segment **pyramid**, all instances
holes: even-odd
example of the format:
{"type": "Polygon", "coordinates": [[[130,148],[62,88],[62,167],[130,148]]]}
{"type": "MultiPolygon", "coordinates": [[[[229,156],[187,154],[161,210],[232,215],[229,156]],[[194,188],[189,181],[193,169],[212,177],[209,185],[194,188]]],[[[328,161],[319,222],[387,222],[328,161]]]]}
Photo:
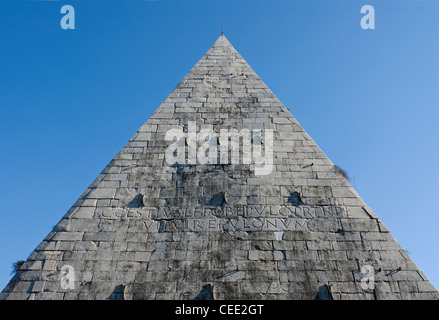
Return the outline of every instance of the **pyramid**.
{"type": "Polygon", "coordinates": [[[222,34],[214,44],[114,158],[22,265],[0,295],[0,299],[180,299],[184,300],[203,299],[311,299],[324,300],[367,299],[439,299],[437,291],[392,236],[389,231],[355,191],[341,170],[330,161],[292,115],[261,80],[222,34]]]}

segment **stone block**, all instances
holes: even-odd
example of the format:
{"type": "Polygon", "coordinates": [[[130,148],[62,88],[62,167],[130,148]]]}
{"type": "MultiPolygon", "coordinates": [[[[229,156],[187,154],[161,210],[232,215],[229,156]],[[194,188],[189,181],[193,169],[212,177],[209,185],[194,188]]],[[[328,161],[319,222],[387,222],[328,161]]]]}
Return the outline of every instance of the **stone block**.
{"type": "MultiPolygon", "coordinates": [[[[77,209],[73,212],[72,218],[79,219],[85,218],[86,219],[93,218],[95,209],[94,207],[81,207],[77,209]]],[[[96,205],[96,201],[94,198],[94,202],[96,205]]]]}
{"type": "Polygon", "coordinates": [[[35,281],[32,286],[31,292],[42,292],[44,288],[45,284],[45,281],[35,281]]]}
{"type": "Polygon", "coordinates": [[[96,188],[91,191],[87,198],[92,199],[110,199],[114,198],[114,197],[116,190],[115,188],[96,188]]]}
{"type": "Polygon", "coordinates": [[[44,263],[43,270],[46,271],[55,271],[56,269],[56,268],[58,261],[54,260],[46,260],[44,263]]]}
{"type": "Polygon", "coordinates": [[[378,225],[376,219],[340,219],[342,228],[343,231],[354,232],[356,231],[375,232],[379,231],[378,225]]]}
{"type": "Polygon", "coordinates": [[[74,231],[70,231],[72,232],[56,232],[52,240],[61,241],[77,241],[82,240],[84,233],[85,232],[74,231]]]}

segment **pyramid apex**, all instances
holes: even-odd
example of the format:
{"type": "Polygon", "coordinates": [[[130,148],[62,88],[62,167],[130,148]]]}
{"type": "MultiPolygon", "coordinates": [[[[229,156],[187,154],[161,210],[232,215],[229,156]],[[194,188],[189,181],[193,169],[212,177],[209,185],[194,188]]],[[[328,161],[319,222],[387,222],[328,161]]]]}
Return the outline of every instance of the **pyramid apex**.
{"type": "Polygon", "coordinates": [[[213,46],[228,46],[233,47],[229,40],[226,37],[223,33],[217,38],[213,46]]]}

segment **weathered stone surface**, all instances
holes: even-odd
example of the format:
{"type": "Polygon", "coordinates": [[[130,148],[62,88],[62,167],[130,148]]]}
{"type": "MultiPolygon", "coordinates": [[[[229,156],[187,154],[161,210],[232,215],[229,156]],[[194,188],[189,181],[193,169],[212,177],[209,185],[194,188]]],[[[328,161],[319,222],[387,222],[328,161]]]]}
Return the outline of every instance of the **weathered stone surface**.
{"type": "Polygon", "coordinates": [[[224,36],[221,36],[150,118],[128,142],[29,257],[0,295],[1,299],[315,299],[439,299],[437,291],[394,239],[387,229],[289,112],[255,73],[224,36]],[[231,136],[221,141],[221,136],[200,135],[207,130],[219,135],[222,130],[234,130],[241,135],[235,147],[241,152],[234,154],[231,136]],[[174,142],[174,147],[184,148],[182,161],[170,164],[167,152],[174,142]],[[372,288],[362,287],[367,265],[373,269],[375,282],[372,288]],[[263,159],[273,162],[266,174],[255,174],[263,159]],[[263,158],[264,153],[269,154],[269,129],[273,134],[272,158],[263,158]],[[185,135],[170,140],[165,137],[173,128],[185,135]],[[249,149],[252,162],[243,161],[249,149]],[[258,145],[264,151],[256,157],[258,145]],[[206,147],[218,146],[215,153],[206,147]],[[227,148],[222,144],[227,139],[227,148]]]}

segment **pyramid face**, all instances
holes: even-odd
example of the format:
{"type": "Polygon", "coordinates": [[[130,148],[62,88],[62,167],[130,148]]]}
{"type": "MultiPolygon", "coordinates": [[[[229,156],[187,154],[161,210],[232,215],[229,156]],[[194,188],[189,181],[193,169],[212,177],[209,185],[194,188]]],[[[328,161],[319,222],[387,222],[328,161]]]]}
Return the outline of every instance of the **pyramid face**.
{"type": "Polygon", "coordinates": [[[373,212],[363,201],[336,166],[330,161],[289,112],[254,72],[225,37],[221,36],[150,118],[129,141],[29,257],[0,295],[3,299],[439,299],[438,292],[412,261],[373,212]]]}

